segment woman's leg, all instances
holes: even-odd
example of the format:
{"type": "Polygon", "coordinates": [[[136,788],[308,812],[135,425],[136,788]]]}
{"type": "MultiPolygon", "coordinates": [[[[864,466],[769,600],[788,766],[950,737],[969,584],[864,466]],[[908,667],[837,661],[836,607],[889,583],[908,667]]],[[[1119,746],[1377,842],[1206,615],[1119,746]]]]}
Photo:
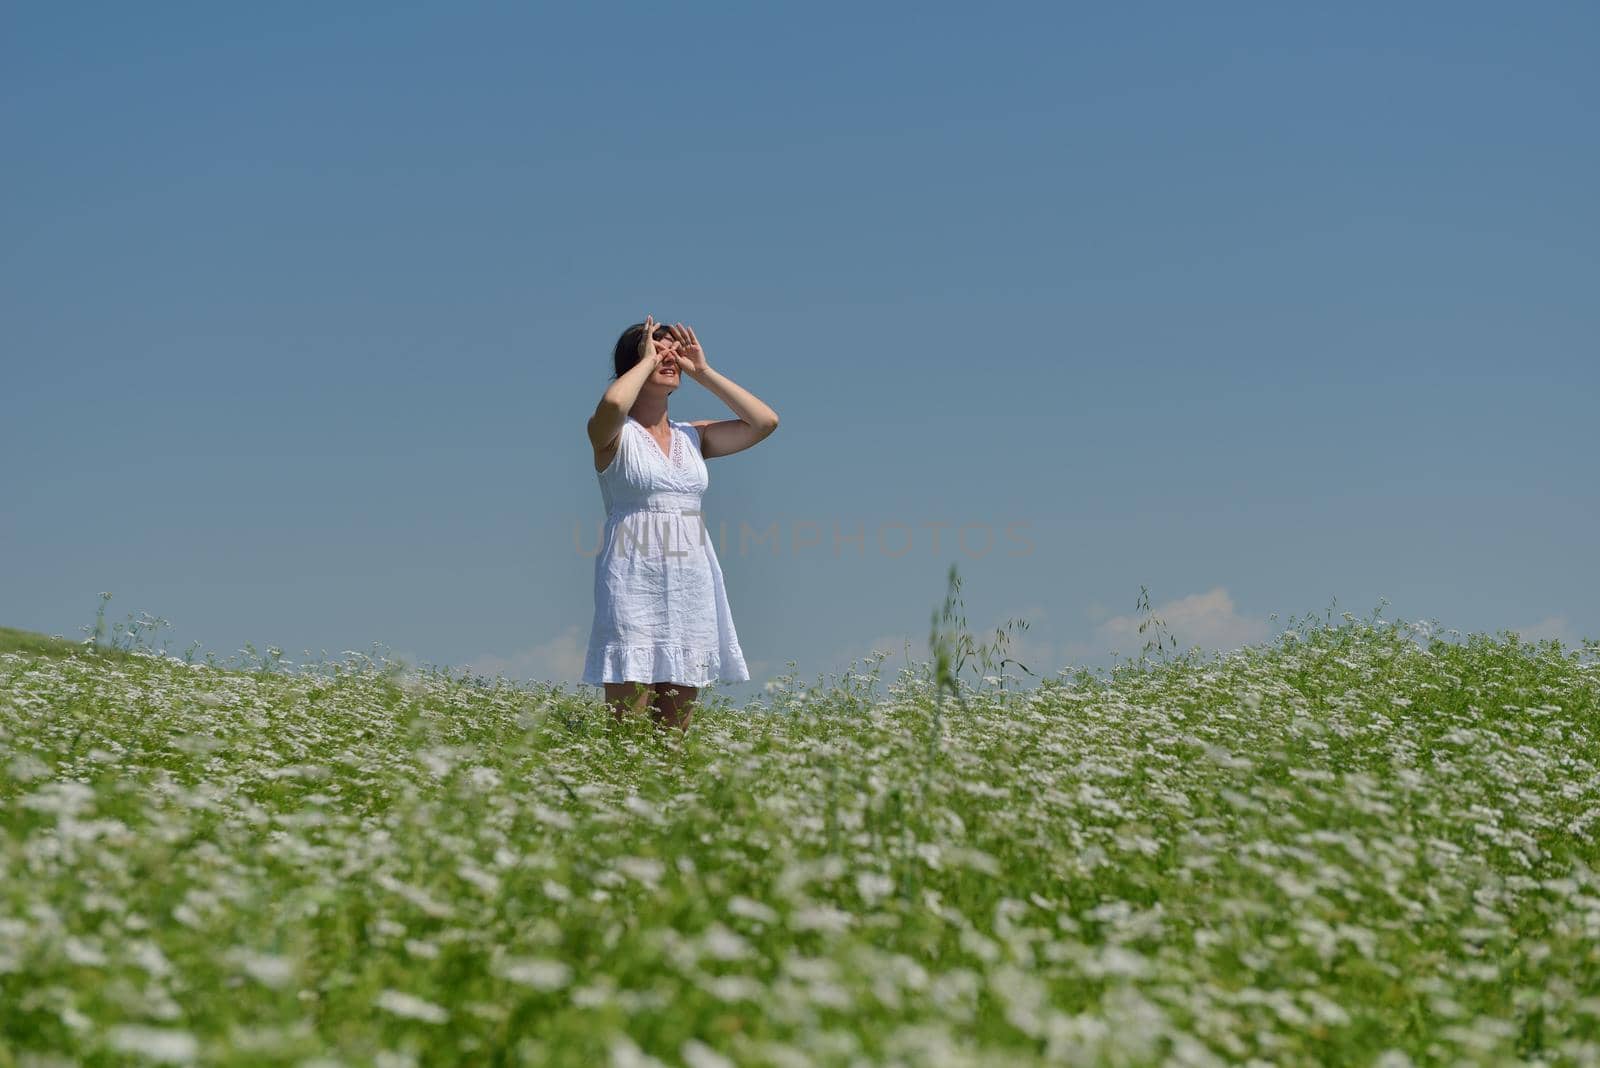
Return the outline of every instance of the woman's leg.
{"type": "Polygon", "coordinates": [[[682,730],[687,731],[695,711],[698,688],[669,682],[654,683],[654,696],[652,700],[653,715],[657,723],[677,727],[682,730]]]}
{"type": "Polygon", "coordinates": [[[649,711],[654,694],[651,684],[630,681],[619,683],[604,683],[605,697],[613,712],[614,718],[620,722],[629,717],[642,717],[649,711]]]}

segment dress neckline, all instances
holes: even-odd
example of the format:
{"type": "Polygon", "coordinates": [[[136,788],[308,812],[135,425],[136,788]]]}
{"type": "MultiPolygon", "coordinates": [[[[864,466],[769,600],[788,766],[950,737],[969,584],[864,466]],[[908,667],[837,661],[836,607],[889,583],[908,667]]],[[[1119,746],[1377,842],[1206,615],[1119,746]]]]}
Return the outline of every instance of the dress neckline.
{"type": "Polygon", "coordinates": [[[678,432],[675,422],[669,419],[668,424],[671,435],[671,443],[668,450],[663,450],[659,442],[645,426],[630,415],[628,419],[649,437],[657,454],[670,463],[676,463],[678,452],[678,432]]]}

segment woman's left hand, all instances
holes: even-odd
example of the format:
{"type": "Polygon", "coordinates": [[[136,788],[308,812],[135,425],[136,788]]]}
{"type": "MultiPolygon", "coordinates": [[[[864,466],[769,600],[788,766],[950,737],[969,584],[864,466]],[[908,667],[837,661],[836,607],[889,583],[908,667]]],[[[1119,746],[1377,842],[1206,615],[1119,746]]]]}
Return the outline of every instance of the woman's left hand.
{"type": "Polygon", "coordinates": [[[676,358],[682,372],[696,379],[710,369],[704,351],[692,329],[678,322],[668,329],[679,342],[676,358]]]}

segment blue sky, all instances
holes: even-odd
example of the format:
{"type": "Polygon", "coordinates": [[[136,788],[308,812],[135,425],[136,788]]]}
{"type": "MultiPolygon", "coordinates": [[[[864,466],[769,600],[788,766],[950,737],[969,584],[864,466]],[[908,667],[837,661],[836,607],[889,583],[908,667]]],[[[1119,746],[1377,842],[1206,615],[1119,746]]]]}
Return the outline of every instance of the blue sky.
{"type": "MultiPolygon", "coordinates": [[[[1142,584],[1182,641],[1220,649],[1268,637],[1290,613],[1371,612],[1463,630],[1600,638],[1596,432],[1600,151],[1593,5],[1119,6],[806,5],[164,5],[154,8],[8,5],[0,40],[0,294],[5,388],[0,389],[0,623],[75,636],[109,590],[111,619],[140,610],[172,620],[171,641],[227,655],[247,643],[333,654],[377,643],[424,662],[575,681],[593,612],[591,538],[602,507],[583,427],[607,381],[615,336],[646,314],[695,326],[712,365],[778,410],[782,428],[754,451],[711,461],[707,519],[731,531],[722,561],[738,631],[758,686],[793,662],[805,681],[908,639],[920,658],[950,563],[960,566],[968,624],[982,632],[1025,617],[1024,662],[1042,675],[1138,648],[1129,617],[1142,584]],[[738,549],[739,523],[782,531],[781,548],[738,549]],[[867,538],[832,552],[833,525],[867,538]]],[[[717,398],[687,381],[670,403],[675,419],[726,417],[717,398]]]]}

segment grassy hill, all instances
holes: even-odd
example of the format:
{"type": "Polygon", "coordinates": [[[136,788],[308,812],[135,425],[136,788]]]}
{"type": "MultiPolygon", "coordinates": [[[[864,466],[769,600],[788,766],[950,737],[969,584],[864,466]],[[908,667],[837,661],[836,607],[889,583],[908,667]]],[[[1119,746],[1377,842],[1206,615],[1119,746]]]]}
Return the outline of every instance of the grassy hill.
{"type": "Polygon", "coordinates": [[[0,654],[11,653],[22,655],[54,658],[67,657],[86,657],[123,662],[135,653],[132,649],[105,644],[94,647],[87,647],[80,642],[27,630],[4,627],[0,627],[0,654]]]}
{"type": "Polygon", "coordinates": [[[10,631],[0,656],[0,1063],[772,1065],[1293,1064],[1592,1062],[1600,1045],[1600,677],[1593,656],[1480,635],[1425,647],[1399,628],[1349,620],[1342,626],[1299,625],[1270,645],[1018,690],[938,686],[931,670],[903,670],[878,701],[867,693],[879,659],[827,690],[784,687],[743,709],[713,699],[686,737],[612,721],[593,695],[350,663],[315,675],[228,670],[139,655],[87,656],[10,631]]]}
{"type": "Polygon", "coordinates": [[[71,655],[82,647],[74,642],[30,631],[0,627],[0,653],[17,653],[34,655],[57,656],[71,655]]]}

